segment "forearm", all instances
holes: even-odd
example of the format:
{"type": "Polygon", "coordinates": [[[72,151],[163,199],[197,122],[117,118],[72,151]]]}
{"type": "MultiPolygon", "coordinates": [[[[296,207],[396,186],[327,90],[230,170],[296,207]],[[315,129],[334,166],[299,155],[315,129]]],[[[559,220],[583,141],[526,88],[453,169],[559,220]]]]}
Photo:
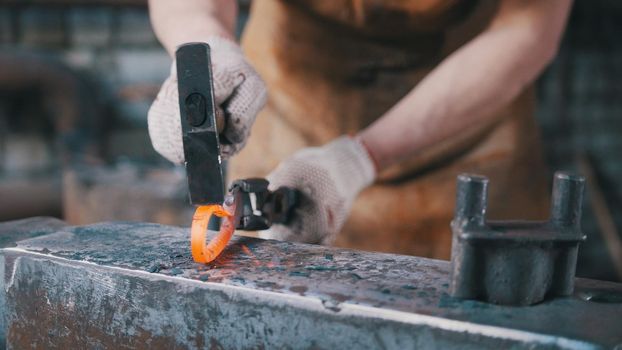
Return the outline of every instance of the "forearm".
{"type": "Polygon", "coordinates": [[[509,103],[529,84],[535,79],[554,56],[570,5],[570,1],[550,1],[561,7],[555,11],[562,12],[557,23],[546,23],[559,27],[546,30],[560,35],[548,37],[540,36],[540,28],[525,30],[524,18],[520,17],[512,23],[493,24],[491,28],[451,55],[434,70],[392,109],[376,122],[361,132],[360,137],[369,150],[380,171],[408,157],[427,150],[435,145],[446,141],[478,125],[486,125],[493,121],[495,112],[509,103]],[[543,44],[543,39],[551,42],[543,44]]]}
{"type": "Polygon", "coordinates": [[[235,25],[237,17],[237,2],[229,0],[149,0],[149,7],[151,22],[156,35],[171,57],[179,45],[190,42],[204,42],[208,38],[215,35],[230,39],[235,41],[235,25]]]}

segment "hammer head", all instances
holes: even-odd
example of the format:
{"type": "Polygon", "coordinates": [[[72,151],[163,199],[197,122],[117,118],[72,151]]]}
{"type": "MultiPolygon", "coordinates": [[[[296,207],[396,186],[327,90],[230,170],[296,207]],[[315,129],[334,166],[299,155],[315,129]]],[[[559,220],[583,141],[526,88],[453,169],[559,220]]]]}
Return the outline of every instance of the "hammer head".
{"type": "Polygon", "coordinates": [[[189,43],[179,47],[176,52],[176,61],[178,81],[179,101],[185,162],[191,203],[195,205],[222,204],[224,200],[224,186],[220,148],[219,132],[217,127],[210,57],[210,47],[205,43],[189,43]]]}

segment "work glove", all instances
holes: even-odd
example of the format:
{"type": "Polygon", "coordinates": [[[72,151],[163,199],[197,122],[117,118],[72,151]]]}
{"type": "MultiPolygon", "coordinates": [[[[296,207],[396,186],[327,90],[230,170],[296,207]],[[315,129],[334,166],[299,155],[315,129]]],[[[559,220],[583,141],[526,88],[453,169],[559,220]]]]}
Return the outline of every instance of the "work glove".
{"type": "MultiPolygon", "coordinates": [[[[211,49],[211,58],[215,103],[217,107],[217,113],[224,113],[225,128],[221,134],[221,155],[225,160],[243,148],[249,135],[253,123],[258,113],[265,105],[267,94],[265,84],[259,75],[246,60],[239,45],[226,39],[214,36],[206,40],[211,49]]],[[[179,105],[176,66],[174,61],[170,75],[163,84],[148,113],[148,127],[152,144],[156,151],[172,162],[179,164],[184,163],[184,157],[179,105]]]]}
{"type": "Polygon", "coordinates": [[[353,203],[359,192],[372,183],[376,175],[375,166],[367,150],[359,140],[350,137],[344,136],[324,146],[303,149],[283,161],[267,178],[270,182],[269,189],[274,190],[283,185],[297,189],[301,192],[300,200],[293,213],[287,225],[275,224],[268,230],[258,232],[261,238],[313,243],[330,243],[341,229],[348,216],[353,203]]]}

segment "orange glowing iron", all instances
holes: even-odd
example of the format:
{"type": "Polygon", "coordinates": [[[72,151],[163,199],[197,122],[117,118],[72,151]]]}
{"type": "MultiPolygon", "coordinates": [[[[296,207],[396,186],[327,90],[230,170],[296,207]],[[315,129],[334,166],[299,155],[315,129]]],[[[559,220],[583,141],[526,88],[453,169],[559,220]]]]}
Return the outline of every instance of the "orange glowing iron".
{"type": "Polygon", "coordinates": [[[194,261],[201,263],[208,263],[214,260],[223,251],[230,239],[235,229],[232,218],[232,213],[226,208],[220,205],[209,205],[207,206],[199,206],[196,211],[193,217],[191,232],[191,250],[194,261]],[[209,221],[213,215],[224,219],[221,223],[218,234],[206,245],[206,233],[209,221]]]}

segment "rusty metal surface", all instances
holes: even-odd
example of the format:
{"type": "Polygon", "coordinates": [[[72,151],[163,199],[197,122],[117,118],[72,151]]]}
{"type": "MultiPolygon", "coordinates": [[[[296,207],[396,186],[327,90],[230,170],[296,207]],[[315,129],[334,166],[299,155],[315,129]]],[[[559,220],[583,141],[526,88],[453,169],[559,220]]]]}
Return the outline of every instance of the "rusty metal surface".
{"type": "Polygon", "coordinates": [[[406,256],[363,252],[318,246],[235,237],[226,251],[210,266],[195,265],[190,258],[187,229],[143,223],[107,223],[83,227],[63,228],[56,233],[19,242],[17,247],[4,249],[2,258],[5,266],[9,348],[35,347],[134,348],[156,347],[167,348],[264,348],[446,348],[452,346],[463,348],[611,348],[622,343],[622,285],[596,281],[578,279],[573,296],[551,300],[529,307],[508,307],[452,298],[448,294],[449,262],[406,256]]]}

